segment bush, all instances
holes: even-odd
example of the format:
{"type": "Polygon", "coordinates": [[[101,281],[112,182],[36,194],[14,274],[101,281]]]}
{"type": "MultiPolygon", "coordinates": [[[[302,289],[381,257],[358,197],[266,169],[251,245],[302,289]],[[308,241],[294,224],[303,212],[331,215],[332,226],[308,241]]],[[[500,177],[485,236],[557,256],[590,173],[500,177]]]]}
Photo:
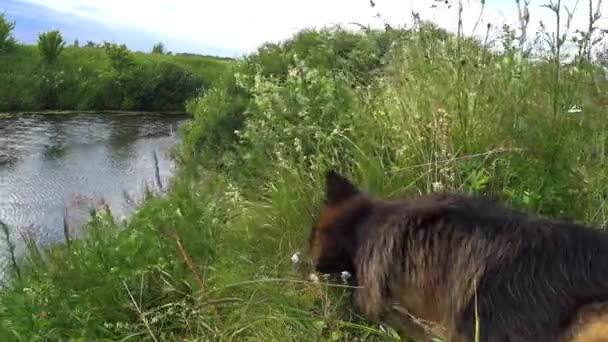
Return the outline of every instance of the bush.
{"type": "Polygon", "coordinates": [[[46,32],[39,34],[38,41],[38,47],[41,54],[45,62],[50,65],[54,64],[64,48],[66,43],[65,42],[59,31],[55,30],[54,31],[46,32]]]}
{"type": "Polygon", "coordinates": [[[190,99],[202,91],[206,84],[202,79],[197,79],[188,71],[182,67],[174,63],[164,62],[155,63],[148,72],[147,79],[138,100],[142,105],[143,109],[150,110],[155,107],[158,110],[173,110],[185,106],[186,100],[190,99]]]}
{"type": "Polygon", "coordinates": [[[110,61],[110,64],[114,71],[118,73],[127,73],[135,64],[135,59],[131,53],[124,44],[119,45],[112,43],[104,42],[103,47],[106,54],[110,61]]]}
{"type": "Polygon", "coordinates": [[[155,54],[161,54],[161,55],[165,53],[164,43],[160,42],[156,44],[155,44],[152,49],[152,53],[155,54]]]}

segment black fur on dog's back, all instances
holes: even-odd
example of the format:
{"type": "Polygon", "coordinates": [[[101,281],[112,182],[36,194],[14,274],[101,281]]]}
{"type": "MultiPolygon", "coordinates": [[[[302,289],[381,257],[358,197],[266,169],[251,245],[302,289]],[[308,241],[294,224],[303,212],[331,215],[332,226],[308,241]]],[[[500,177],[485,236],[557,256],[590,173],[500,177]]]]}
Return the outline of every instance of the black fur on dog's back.
{"type": "MultiPolygon", "coordinates": [[[[507,209],[497,204],[486,203],[483,199],[451,194],[449,204],[439,205],[435,214],[452,223],[454,231],[469,234],[480,233],[482,239],[490,241],[499,238],[506,238],[517,252],[485,272],[480,279],[477,289],[477,307],[480,323],[483,328],[481,341],[555,341],[568,326],[579,308],[592,303],[608,301],[608,232],[574,223],[569,223],[521,213],[507,209]]],[[[458,330],[465,334],[474,330],[474,302],[469,302],[459,320],[458,330]]]]}

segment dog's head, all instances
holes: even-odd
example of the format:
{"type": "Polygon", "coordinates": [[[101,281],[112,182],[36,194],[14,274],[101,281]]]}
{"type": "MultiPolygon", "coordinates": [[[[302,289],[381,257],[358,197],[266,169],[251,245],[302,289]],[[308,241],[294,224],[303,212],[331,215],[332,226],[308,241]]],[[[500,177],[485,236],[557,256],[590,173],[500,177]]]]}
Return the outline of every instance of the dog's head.
{"type": "Polygon", "coordinates": [[[353,260],[358,244],[362,219],[367,216],[371,208],[370,202],[367,196],[358,189],[347,179],[333,170],[332,170],[326,173],[325,196],[325,202],[318,220],[313,226],[309,239],[310,248],[316,271],[324,273],[337,273],[342,271],[355,272],[353,260]]]}

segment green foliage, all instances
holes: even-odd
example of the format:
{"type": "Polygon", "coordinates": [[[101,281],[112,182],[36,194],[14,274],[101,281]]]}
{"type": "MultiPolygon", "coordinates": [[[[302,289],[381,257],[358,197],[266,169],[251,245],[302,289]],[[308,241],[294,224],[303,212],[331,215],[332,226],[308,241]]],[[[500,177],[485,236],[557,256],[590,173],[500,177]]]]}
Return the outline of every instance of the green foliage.
{"type": "MultiPolygon", "coordinates": [[[[363,188],[379,196],[406,192],[427,192],[444,189],[495,196],[516,207],[557,217],[567,217],[606,226],[608,217],[601,213],[607,208],[606,159],[607,128],[602,117],[606,107],[594,89],[599,84],[592,82],[602,69],[583,70],[575,66],[564,66],[557,94],[550,85],[554,82],[553,63],[533,62],[522,57],[514,48],[500,55],[489,51],[475,41],[457,39],[432,25],[426,25],[397,35],[390,31],[349,34],[340,31],[303,32],[285,43],[265,46],[234,68],[234,81],[225,82],[190,104],[196,120],[188,127],[181,149],[183,160],[225,174],[246,196],[220,249],[221,269],[214,274],[235,273],[230,280],[303,277],[282,263],[296,251],[306,250],[307,235],[322,196],[323,171],[334,166],[354,178],[363,188]],[[251,267],[239,267],[228,261],[235,258],[247,259],[251,267]],[[569,113],[571,106],[585,104],[582,113],[569,113]],[[554,115],[554,96],[558,97],[559,115],[554,115]],[[368,47],[363,57],[355,53],[368,47]],[[341,50],[337,46],[357,46],[341,50]],[[378,44],[386,40],[397,44],[378,44]]],[[[354,324],[346,311],[342,311],[340,291],[328,297],[319,289],[281,283],[244,286],[242,296],[252,303],[268,301],[268,305],[237,307],[231,313],[232,321],[219,323],[218,330],[236,339],[279,340],[291,338],[288,332],[296,332],[297,340],[367,338],[374,328],[354,324]],[[323,314],[310,316],[306,313],[316,298],[316,306],[323,314]],[[256,321],[256,329],[246,329],[250,321],[256,321]]]]}
{"type": "Polygon", "coordinates": [[[199,80],[191,73],[175,63],[162,61],[154,64],[149,74],[151,76],[145,81],[142,89],[142,93],[139,97],[143,107],[147,110],[154,108],[159,108],[163,110],[169,109],[162,107],[169,103],[177,103],[183,105],[191,98],[202,90],[198,88],[206,88],[207,86],[204,80],[199,80]]]}
{"type": "MultiPolygon", "coordinates": [[[[201,290],[194,276],[187,266],[178,246],[177,240],[197,265],[209,264],[215,259],[214,247],[216,231],[223,223],[210,220],[221,216],[219,209],[229,207],[229,200],[205,195],[209,189],[215,189],[219,183],[210,179],[194,193],[189,185],[175,185],[173,195],[166,199],[152,198],[128,224],[130,228],[118,230],[109,212],[103,209],[95,211],[87,231],[88,239],[73,242],[69,249],[55,247],[46,251],[39,251],[44,258],[28,258],[28,267],[24,268],[27,287],[20,290],[24,297],[17,292],[6,292],[0,301],[0,316],[3,322],[0,332],[0,337],[6,341],[35,336],[53,340],[76,338],[88,340],[102,338],[114,340],[125,334],[130,335],[136,330],[143,329],[144,325],[132,320],[138,309],[150,312],[149,319],[152,329],[166,330],[157,336],[163,340],[163,336],[175,336],[179,333],[171,322],[182,319],[202,318],[209,312],[206,308],[196,311],[179,309],[188,307],[201,290]],[[56,267],[62,267],[62,273],[59,277],[52,276],[60,270],[56,267]],[[35,299],[40,296],[46,297],[42,302],[35,299]],[[91,290],[97,293],[92,296],[87,293],[91,290]],[[97,307],[90,312],[89,307],[97,307]],[[66,287],[60,284],[72,284],[66,287]]],[[[201,266],[198,272],[205,272],[201,266]]]]}
{"type": "MultiPolygon", "coordinates": [[[[514,47],[498,55],[479,42],[458,38],[432,25],[423,24],[408,30],[390,29],[354,33],[339,29],[300,32],[285,43],[264,45],[256,53],[232,65],[198,97],[187,103],[195,119],[185,127],[177,154],[181,169],[167,198],[151,198],[128,223],[118,226],[100,216],[92,222],[88,239],[49,251],[46,259],[29,258],[21,269],[23,282],[16,282],[0,298],[0,339],[53,339],[119,340],[124,339],[255,341],[395,341],[395,333],[363,320],[350,310],[347,292],[325,281],[307,282],[311,266],[306,254],[308,233],[321,203],[324,171],[336,167],[372,194],[423,193],[444,189],[497,196],[511,205],[552,216],[564,216],[605,226],[608,222],[608,199],[606,102],[601,97],[608,84],[596,81],[604,72],[597,66],[564,65],[557,85],[554,62],[530,61],[514,47]],[[297,251],[303,252],[295,269],[289,259],[297,251]],[[188,258],[193,259],[194,271],[188,267],[188,258]],[[581,112],[569,110],[575,105],[583,108],[581,112]]],[[[117,99],[135,106],[140,97],[177,97],[164,82],[190,89],[191,76],[169,63],[142,64],[138,59],[123,75],[112,67],[89,84],[104,84],[105,99],[117,99]],[[127,98],[147,71],[152,70],[146,88],[127,98]]]]}
{"type": "Polygon", "coordinates": [[[85,47],[90,48],[97,48],[98,46],[99,45],[92,41],[87,41],[85,47]]]}
{"type": "Polygon", "coordinates": [[[12,32],[15,27],[15,22],[10,22],[6,17],[5,13],[0,13],[0,52],[11,52],[15,48],[16,42],[15,38],[13,37],[12,32]]]}
{"type": "Polygon", "coordinates": [[[60,94],[65,91],[66,81],[66,76],[64,71],[60,71],[53,69],[49,69],[44,71],[38,85],[37,96],[37,101],[42,108],[43,109],[52,109],[60,107],[59,100],[60,94]]]}
{"type": "Polygon", "coordinates": [[[129,52],[125,46],[106,44],[107,49],[66,47],[63,51],[61,57],[52,65],[41,64],[35,46],[17,45],[12,54],[0,54],[0,100],[0,111],[38,110],[42,109],[87,110],[141,110],[184,111],[186,99],[192,98],[208,88],[219,78],[230,62],[210,57],[194,56],[172,56],[129,52]]]}
{"type": "Polygon", "coordinates": [[[135,65],[135,60],[133,56],[124,43],[120,45],[113,43],[104,42],[103,47],[105,53],[109,59],[112,67],[116,72],[121,73],[127,72],[131,68],[135,65]]]}
{"type": "Polygon", "coordinates": [[[164,54],[165,52],[164,44],[162,42],[158,42],[160,43],[155,44],[152,49],[152,53],[159,54],[164,54]]]}
{"type": "Polygon", "coordinates": [[[65,46],[65,42],[62,37],[62,36],[58,30],[54,30],[52,31],[46,32],[39,34],[38,41],[38,45],[39,51],[43,58],[46,63],[50,65],[54,64],[59,56],[63,50],[65,46]]]}

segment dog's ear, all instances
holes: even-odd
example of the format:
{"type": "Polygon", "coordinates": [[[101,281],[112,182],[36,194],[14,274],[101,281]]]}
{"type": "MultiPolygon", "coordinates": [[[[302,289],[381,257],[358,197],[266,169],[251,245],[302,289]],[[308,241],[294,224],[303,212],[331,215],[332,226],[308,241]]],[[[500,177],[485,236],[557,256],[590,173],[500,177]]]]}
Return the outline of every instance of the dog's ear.
{"type": "Polygon", "coordinates": [[[360,191],[347,179],[332,169],[326,173],[326,205],[335,205],[347,200],[360,193],[360,191]]]}

